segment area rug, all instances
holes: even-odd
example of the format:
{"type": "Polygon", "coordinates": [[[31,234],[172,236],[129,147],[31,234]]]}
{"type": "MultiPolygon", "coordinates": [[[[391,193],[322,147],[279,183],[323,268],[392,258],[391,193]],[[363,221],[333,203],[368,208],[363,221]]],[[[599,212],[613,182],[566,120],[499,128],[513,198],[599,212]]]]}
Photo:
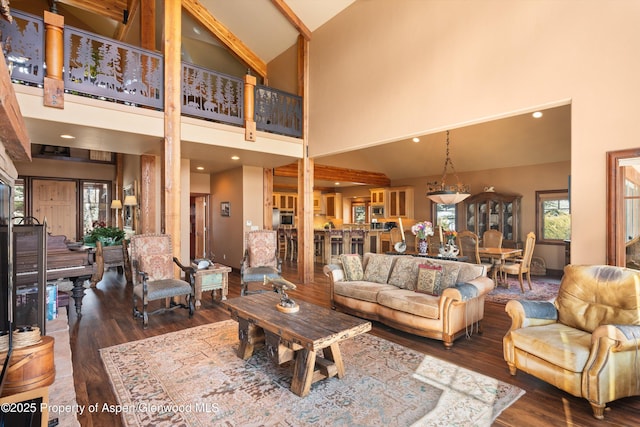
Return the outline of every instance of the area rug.
{"type": "Polygon", "coordinates": [[[363,334],[340,344],[346,372],[342,380],[334,377],[314,383],[308,396],[301,398],[289,390],[293,368],[291,362],[278,366],[260,349],[247,362],[237,357],[238,333],[236,321],[227,320],[99,350],[122,412],[123,421],[126,426],[405,426],[413,425],[426,426],[488,426],[506,408],[525,392],[519,388],[409,349],[370,334],[363,334]]]}
{"type": "Polygon", "coordinates": [[[521,289],[517,278],[508,277],[508,288],[504,286],[499,286],[495,288],[486,296],[486,300],[488,301],[506,304],[509,300],[516,299],[539,301],[548,301],[553,299],[557,296],[559,287],[560,279],[537,278],[532,275],[532,287],[531,291],[525,278],[524,285],[525,292],[523,293],[521,289]]]}

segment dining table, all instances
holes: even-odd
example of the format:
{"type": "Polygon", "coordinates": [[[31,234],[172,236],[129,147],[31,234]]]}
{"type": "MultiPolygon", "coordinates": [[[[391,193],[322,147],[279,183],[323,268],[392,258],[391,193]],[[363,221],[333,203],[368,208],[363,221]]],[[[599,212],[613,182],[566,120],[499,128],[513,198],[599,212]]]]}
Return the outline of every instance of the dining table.
{"type": "Polygon", "coordinates": [[[505,262],[507,259],[516,258],[522,255],[523,251],[522,249],[512,248],[478,247],[478,253],[480,257],[490,258],[494,266],[492,269],[493,282],[497,285],[501,285],[508,287],[506,280],[503,282],[498,282],[497,271],[505,262]]]}

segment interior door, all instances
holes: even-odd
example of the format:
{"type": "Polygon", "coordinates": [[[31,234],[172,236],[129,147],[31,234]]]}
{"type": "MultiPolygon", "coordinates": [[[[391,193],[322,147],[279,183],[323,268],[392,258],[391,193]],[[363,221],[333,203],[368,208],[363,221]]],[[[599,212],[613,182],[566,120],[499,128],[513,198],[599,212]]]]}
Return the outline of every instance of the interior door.
{"type": "Polygon", "coordinates": [[[77,189],[75,181],[61,180],[46,180],[34,179],[32,183],[32,215],[42,223],[46,217],[47,227],[47,231],[52,235],[65,235],[68,240],[77,241],[77,189]]]}

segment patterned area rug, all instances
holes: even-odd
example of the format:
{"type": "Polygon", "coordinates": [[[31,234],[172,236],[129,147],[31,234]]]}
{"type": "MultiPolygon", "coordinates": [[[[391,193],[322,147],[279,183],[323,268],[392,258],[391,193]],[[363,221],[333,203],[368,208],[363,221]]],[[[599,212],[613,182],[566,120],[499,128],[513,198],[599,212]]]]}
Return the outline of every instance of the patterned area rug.
{"type": "Polygon", "coordinates": [[[363,334],[340,344],[346,372],[342,379],[330,378],[313,384],[309,395],[303,399],[289,391],[293,367],[288,363],[278,366],[260,349],[246,362],[236,356],[238,342],[236,321],[229,320],[102,349],[101,355],[123,413],[125,426],[249,426],[337,426],[410,426],[489,426],[496,417],[525,392],[519,388],[425,355],[369,334],[363,334]]]}
{"type": "Polygon", "coordinates": [[[488,301],[506,304],[510,299],[517,299],[537,301],[546,301],[554,299],[557,296],[560,282],[560,278],[544,278],[532,276],[532,289],[530,290],[525,277],[524,284],[525,293],[522,293],[517,277],[509,277],[508,280],[509,287],[499,286],[495,288],[486,296],[486,300],[488,301]]]}

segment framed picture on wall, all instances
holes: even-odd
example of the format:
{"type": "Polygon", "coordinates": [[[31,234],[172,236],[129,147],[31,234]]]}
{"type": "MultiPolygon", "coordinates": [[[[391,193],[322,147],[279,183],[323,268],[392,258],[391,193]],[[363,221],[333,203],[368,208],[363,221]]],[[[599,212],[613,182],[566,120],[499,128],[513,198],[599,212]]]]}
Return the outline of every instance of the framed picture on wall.
{"type": "Polygon", "coordinates": [[[230,215],[230,202],[221,202],[220,206],[221,208],[220,213],[221,211],[221,216],[225,217],[229,217],[230,215]]]}

